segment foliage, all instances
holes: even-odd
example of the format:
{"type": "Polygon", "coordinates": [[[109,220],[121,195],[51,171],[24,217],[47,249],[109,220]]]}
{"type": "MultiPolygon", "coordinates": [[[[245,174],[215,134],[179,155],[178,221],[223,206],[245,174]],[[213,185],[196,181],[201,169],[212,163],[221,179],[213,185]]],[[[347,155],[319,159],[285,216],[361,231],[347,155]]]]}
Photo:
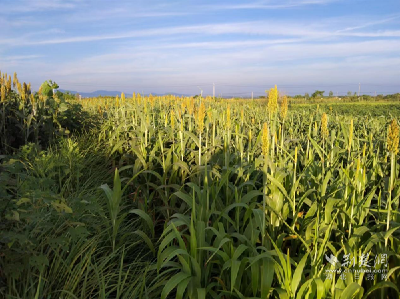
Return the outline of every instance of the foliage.
{"type": "Polygon", "coordinates": [[[68,135],[72,132],[86,130],[98,124],[98,117],[93,117],[83,110],[81,104],[66,101],[63,97],[62,93],[58,92],[56,97],[52,97],[52,88],[59,87],[50,80],[43,83],[40,92],[34,93],[29,89],[30,84],[20,84],[15,73],[14,76],[14,86],[24,86],[12,91],[11,84],[6,82],[6,74],[1,80],[2,83],[1,87],[4,91],[4,95],[0,104],[0,152],[5,153],[12,153],[21,146],[32,142],[45,148],[57,138],[68,135]],[[8,84],[10,89],[4,87],[8,84]]]}
{"type": "Polygon", "coordinates": [[[317,90],[310,96],[313,98],[320,98],[324,96],[324,92],[326,91],[321,91],[317,90]]]}
{"type": "MultiPolygon", "coordinates": [[[[18,155],[4,161],[0,189],[3,209],[0,260],[2,284],[0,294],[13,298],[47,298],[51,296],[66,298],[301,298],[395,298],[399,296],[400,274],[400,217],[399,204],[400,190],[397,121],[387,113],[379,116],[339,113],[340,106],[289,105],[259,100],[252,101],[214,100],[210,97],[199,99],[172,96],[146,97],[134,94],[132,98],[96,98],[82,100],[82,109],[92,117],[99,117],[99,125],[76,137],[69,136],[58,141],[57,145],[40,152],[35,146],[23,147],[18,155]],[[376,273],[372,281],[362,272],[358,277],[332,272],[332,279],[326,279],[325,274],[336,269],[325,257],[368,254],[370,259],[387,254],[389,272],[384,280],[376,273]]],[[[275,92],[268,97],[275,100],[275,92]]],[[[369,106],[359,105],[365,111],[369,106]]]]}
{"type": "Polygon", "coordinates": [[[46,98],[53,97],[53,90],[59,88],[59,87],[56,83],[49,80],[50,81],[45,81],[40,87],[39,92],[42,96],[46,98]]]}

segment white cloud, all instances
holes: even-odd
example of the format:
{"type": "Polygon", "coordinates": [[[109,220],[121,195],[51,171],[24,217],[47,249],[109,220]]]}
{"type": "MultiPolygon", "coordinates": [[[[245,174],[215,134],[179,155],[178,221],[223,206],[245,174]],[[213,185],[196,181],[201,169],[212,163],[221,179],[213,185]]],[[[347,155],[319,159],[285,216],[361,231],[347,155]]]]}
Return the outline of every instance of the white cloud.
{"type": "Polygon", "coordinates": [[[45,56],[42,55],[15,55],[11,56],[4,56],[0,57],[0,61],[7,61],[22,60],[26,60],[40,58],[45,56]]]}
{"type": "Polygon", "coordinates": [[[295,1],[262,1],[244,2],[236,4],[228,3],[230,4],[224,4],[220,5],[216,4],[204,6],[202,7],[212,10],[233,10],[256,9],[265,9],[269,10],[274,9],[279,9],[292,8],[304,6],[309,5],[322,5],[337,1],[339,0],[299,0],[295,1]]]}
{"type": "Polygon", "coordinates": [[[79,2],[78,0],[24,0],[22,1],[14,0],[12,1],[4,1],[2,4],[2,9],[0,12],[0,14],[27,13],[43,11],[64,10],[68,10],[76,8],[79,2]]]}
{"type": "Polygon", "coordinates": [[[197,84],[223,80],[234,85],[247,84],[257,84],[321,82],[325,80],[344,81],[371,79],[378,73],[389,82],[393,82],[400,71],[399,64],[400,30],[394,25],[400,15],[355,16],[351,11],[346,15],[328,18],[276,17],[287,9],[304,6],[302,12],[316,6],[328,4],[334,0],[268,1],[227,1],[223,4],[205,5],[180,1],[168,2],[139,0],[122,2],[115,6],[107,1],[52,0],[48,6],[45,0],[31,1],[23,0],[14,5],[6,2],[11,12],[0,11],[0,25],[5,25],[7,29],[0,32],[0,67],[40,81],[51,78],[68,88],[82,91],[105,88],[116,89],[120,86],[134,89],[149,86],[160,89],[164,86],[186,85],[188,90],[197,84]],[[248,9],[277,9],[266,17],[249,22],[249,15],[240,11],[248,9]],[[237,16],[231,19],[215,17],[224,9],[237,16]],[[42,14],[50,9],[49,18],[36,18],[36,13],[42,14]],[[26,18],[16,18],[17,12],[26,18]]]}
{"type": "MultiPolygon", "coordinates": [[[[303,24],[282,22],[266,22],[243,22],[227,23],[207,24],[188,26],[166,27],[147,29],[133,31],[119,32],[112,34],[103,34],[83,36],[77,36],[48,39],[38,39],[32,40],[28,39],[24,36],[4,41],[3,44],[22,45],[44,45],[70,43],[89,42],[108,40],[148,37],[154,37],[180,35],[178,36],[191,35],[208,35],[212,36],[216,35],[233,34],[256,36],[278,35],[285,36],[318,37],[327,37],[333,34],[328,31],[324,31],[316,29],[311,26],[303,26],[303,24]]],[[[343,32],[339,35],[345,35],[343,32]]]]}
{"type": "MultiPolygon", "coordinates": [[[[288,22],[280,21],[265,21],[243,22],[224,23],[193,25],[189,26],[164,27],[127,31],[123,32],[119,31],[112,33],[81,36],[66,36],[49,39],[30,39],[29,34],[16,38],[11,38],[2,40],[2,45],[17,46],[44,45],[92,42],[110,40],[117,40],[137,38],[146,38],[151,37],[156,38],[170,36],[189,37],[193,37],[193,35],[210,36],[234,34],[241,36],[270,36],[299,37],[303,39],[329,39],[341,37],[368,37],[372,38],[389,37],[400,37],[400,30],[353,31],[358,27],[331,28],[335,22],[331,20],[320,21],[318,23],[308,24],[304,22],[300,22],[292,21],[288,22]]],[[[362,27],[372,26],[380,22],[372,22],[362,27]]],[[[33,33],[39,36],[41,34],[33,33]]]]}

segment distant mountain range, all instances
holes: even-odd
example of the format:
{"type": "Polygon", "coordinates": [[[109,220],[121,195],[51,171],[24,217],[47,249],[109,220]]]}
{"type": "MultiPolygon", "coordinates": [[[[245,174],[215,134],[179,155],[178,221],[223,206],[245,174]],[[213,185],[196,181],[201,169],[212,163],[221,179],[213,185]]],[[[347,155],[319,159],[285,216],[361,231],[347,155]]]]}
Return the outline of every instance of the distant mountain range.
{"type": "MultiPolygon", "coordinates": [[[[67,90],[61,89],[57,89],[61,92],[67,92],[67,91],[73,94],[77,94],[77,93],[83,97],[92,97],[105,96],[109,96],[116,97],[117,95],[120,96],[122,92],[120,91],[119,91],[97,90],[92,92],[83,92],[67,90]]],[[[172,93],[165,93],[161,94],[157,93],[151,93],[152,95],[157,96],[169,95],[182,96],[191,96],[187,94],[181,94],[170,92],[172,93]]],[[[131,93],[124,93],[127,97],[131,96],[131,93]]]]}

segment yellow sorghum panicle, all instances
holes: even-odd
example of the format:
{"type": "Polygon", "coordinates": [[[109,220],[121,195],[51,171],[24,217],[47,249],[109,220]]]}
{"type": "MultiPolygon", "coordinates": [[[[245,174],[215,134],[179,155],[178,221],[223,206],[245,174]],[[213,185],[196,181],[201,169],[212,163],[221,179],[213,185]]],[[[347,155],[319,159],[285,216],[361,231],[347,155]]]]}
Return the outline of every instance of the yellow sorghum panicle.
{"type": "Polygon", "coordinates": [[[269,149],[269,133],[268,124],[266,123],[265,122],[263,126],[262,137],[262,152],[265,158],[266,157],[267,157],[269,149]]]}
{"type": "Polygon", "coordinates": [[[270,89],[269,93],[268,94],[268,110],[270,114],[272,114],[276,113],[278,106],[277,102],[278,96],[278,92],[276,84],[275,87],[270,89]]]}
{"type": "Polygon", "coordinates": [[[28,92],[28,87],[26,83],[24,81],[22,91],[23,91],[24,97],[25,97],[28,92]]]}
{"type": "Polygon", "coordinates": [[[398,153],[399,137],[399,127],[396,120],[394,119],[393,119],[390,124],[388,129],[387,144],[388,150],[393,153],[396,154],[398,153]]]}
{"type": "Polygon", "coordinates": [[[183,100],[181,103],[181,114],[184,115],[185,113],[185,103],[183,100]]]}
{"type": "Polygon", "coordinates": [[[125,95],[122,91],[121,96],[121,101],[124,101],[125,99],[125,95]]]}
{"type": "Polygon", "coordinates": [[[181,119],[182,115],[182,111],[179,109],[178,108],[176,105],[173,109],[177,112],[178,119],[181,119]]]}
{"type": "Polygon", "coordinates": [[[280,111],[280,115],[282,120],[285,120],[287,115],[288,109],[288,103],[287,96],[284,96],[282,102],[280,111]]]}
{"type": "Polygon", "coordinates": [[[154,108],[155,103],[155,99],[152,95],[151,93],[149,96],[149,101],[151,105],[152,108],[154,108]]]}
{"type": "Polygon", "coordinates": [[[187,106],[188,110],[188,114],[191,115],[193,115],[195,107],[194,104],[194,100],[193,98],[189,98],[187,106]]]}
{"type": "Polygon", "coordinates": [[[196,119],[197,119],[199,131],[201,133],[203,131],[204,127],[204,120],[206,112],[206,109],[204,103],[202,102],[198,110],[196,119]]]}
{"type": "Polygon", "coordinates": [[[17,89],[19,94],[22,95],[22,87],[20,83],[18,81],[17,84],[17,89]]]}
{"type": "Polygon", "coordinates": [[[213,121],[212,120],[212,109],[211,108],[207,110],[207,117],[209,122],[213,121]]]}
{"type": "Polygon", "coordinates": [[[321,134],[323,139],[325,139],[327,138],[329,133],[328,130],[328,123],[327,114],[325,113],[324,112],[321,118],[321,134]]]}
{"type": "Polygon", "coordinates": [[[7,93],[10,93],[11,91],[11,85],[12,83],[11,76],[10,74],[7,82],[7,87],[6,85],[7,89],[7,93]]]}
{"type": "Polygon", "coordinates": [[[17,74],[18,73],[14,72],[13,80],[13,84],[12,84],[15,89],[18,79],[17,78],[17,74]]]}
{"type": "Polygon", "coordinates": [[[5,102],[6,94],[6,89],[4,85],[2,85],[1,88],[1,101],[2,103],[5,102]]]}
{"type": "Polygon", "coordinates": [[[41,101],[45,100],[44,99],[42,92],[42,86],[40,86],[39,89],[38,94],[39,92],[39,100],[41,101]]]}
{"type": "Polygon", "coordinates": [[[120,106],[119,105],[119,97],[117,94],[116,99],[116,107],[120,106]]]}

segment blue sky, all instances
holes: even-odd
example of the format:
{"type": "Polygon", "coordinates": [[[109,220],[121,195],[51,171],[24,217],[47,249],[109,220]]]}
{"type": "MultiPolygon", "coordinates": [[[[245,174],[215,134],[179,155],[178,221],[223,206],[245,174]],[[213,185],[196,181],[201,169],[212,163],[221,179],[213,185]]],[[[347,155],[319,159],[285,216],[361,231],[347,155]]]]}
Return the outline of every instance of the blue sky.
{"type": "Polygon", "coordinates": [[[20,79],[31,83],[35,89],[45,80],[51,79],[59,84],[60,88],[87,92],[102,89],[128,92],[153,93],[173,92],[195,94],[202,90],[209,95],[215,82],[217,94],[247,96],[253,91],[257,96],[277,83],[279,89],[288,94],[311,92],[317,89],[343,94],[349,91],[357,91],[360,82],[362,93],[385,93],[400,92],[400,2],[396,0],[339,0],[199,1],[187,0],[157,1],[51,0],[0,0],[0,71],[12,73],[16,71],[20,79]]]}

